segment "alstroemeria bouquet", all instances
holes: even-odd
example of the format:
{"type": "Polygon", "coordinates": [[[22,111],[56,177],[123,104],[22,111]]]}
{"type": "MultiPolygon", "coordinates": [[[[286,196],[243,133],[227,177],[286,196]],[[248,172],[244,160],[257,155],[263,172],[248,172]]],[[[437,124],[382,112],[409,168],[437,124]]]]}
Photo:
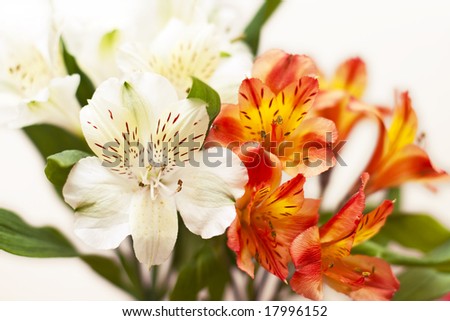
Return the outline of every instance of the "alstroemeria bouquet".
{"type": "Polygon", "coordinates": [[[275,49],[257,54],[260,29],[280,4],[278,0],[266,1],[244,29],[236,30],[232,14],[210,1],[145,1],[151,24],[145,28],[109,29],[49,22],[48,50],[14,39],[3,39],[1,48],[0,108],[2,121],[22,127],[47,161],[45,173],[63,199],[74,210],[74,233],[92,248],[110,251],[106,257],[81,253],[56,228],[33,228],[9,210],[0,210],[0,248],[13,254],[30,257],[79,257],[97,273],[137,299],[149,300],[240,299],[291,299],[298,295],[320,301],[327,286],[356,300],[435,299],[450,291],[450,232],[429,215],[402,212],[400,186],[411,181],[449,180],[447,173],[433,166],[426,152],[417,144],[417,119],[408,92],[399,93],[392,108],[367,103],[362,98],[366,83],[366,67],[361,59],[353,58],[341,63],[332,79],[326,80],[312,58],[275,49]],[[378,140],[370,160],[344,200],[335,200],[335,211],[321,209],[321,199],[308,198],[308,180],[319,177],[321,195],[332,186],[329,179],[334,167],[345,165],[339,153],[350,132],[362,120],[370,120],[378,126],[378,140]],[[409,256],[397,246],[421,251],[421,255],[409,256]],[[383,199],[374,202],[365,199],[376,192],[383,199]],[[401,267],[394,273],[392,266],[401,267]]]}

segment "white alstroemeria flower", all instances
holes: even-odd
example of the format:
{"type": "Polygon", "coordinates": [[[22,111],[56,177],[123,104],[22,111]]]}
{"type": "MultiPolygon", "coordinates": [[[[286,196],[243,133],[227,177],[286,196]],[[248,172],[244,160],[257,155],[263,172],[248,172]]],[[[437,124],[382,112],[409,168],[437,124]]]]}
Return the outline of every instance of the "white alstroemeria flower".
{"type": "Polygon", "coordinates": [[[7,124],[14,127],[22,127],[30,125],[44,123],[59,126],[75,134],[81,134],[79,119],[80,106],[75,95],[80,80],[78,75],[67,75],[57,43],[53,38],[48,47],[48,51],[44,52],[37,46],[27,42],[20,42],[2,37],[0,44],[0,123],[7,124]]]}
{"type": "Polygon", "coordinates": [[[149,266],[162,263],[169,257],[176,241],[178,228],[177,210],[190,231],[207,238],[222,234],[235,218],[235,200],[243,195],[248,173],[237,157],[229,149],[217,148],[199,151],[205,137],[209,121],[205,103],[196,99],[178,100],[176,91],[167,79],[154,73],[134,73],[125,82],[112,77],[99,86],[92,99],[81,111],[81,121],[83,132],[89,145],[98,157],[83,158],[74,166],[63,189],[64,200],[76,211],[75,233],[88,244],[98,249],[110,249],[115,248],[131,233],[135,254],[139,261],[149,266]]]}
{"type": "Polygon", "coordinates": [[[220,94],[222,102],[229,103],[236,103],[239,85],[246,76],[250,73],[252,64],[252,57],[248,49],[242,44],[238,43],[232,44],[213,24],[203,23],[187,24],[179,20],[172,19],[157,37],[150,44],[137,43],[124,45],[118,57],[119,66],[124,72],[141,71],[150,71],[158,73],[168,78],[177,89],[180,98],[185,97],[192,83],[192,76],[196,77],[209,84],[220,94]]]}
{"type": "Polygon", "coordinates": [[[69,50],[76,58],[80,66],[93,82],[97,85],[110,77],[120,77],[123,71],[151,71],[160,73],[174,82],[182,98],[186,96],[185,90],[189,87],[192,75],[202,79],[219,91],[223,102],[237,102],[237,84],[251,72],[252,56],[247,47],[241,42],[232,42],[241,35],[244,30],[236,30],[238,16],[233,8],[218,1],[210,0],[161,0],[105,1],[95,2],[84,0],[89,6],[98,5],[99,9],[82,10],[79,1],[69,1],[70,6],[65,2],[56,6],[59,18],[64,22],[63,36],[69,50]],[[149,57],[156,57],[158,67],[149,66],[149,57]],[[181,65],[166,54],[174,55],[176,59],[181,49],[181,65]],[[106,14],[102,9],[105,5],[109,8],[106,14]],[[192,46],[183,48],[183,44],[192,46]],[[185,69],[167,69],[180,67],[185,69]]]}

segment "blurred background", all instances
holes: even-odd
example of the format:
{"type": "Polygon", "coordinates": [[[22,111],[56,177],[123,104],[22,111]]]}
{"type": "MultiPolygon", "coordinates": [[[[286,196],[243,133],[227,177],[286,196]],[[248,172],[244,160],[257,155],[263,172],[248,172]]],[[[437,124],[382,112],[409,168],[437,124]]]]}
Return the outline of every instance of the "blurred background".
{"type": "MultiPolygon", "coordinates": [[[[393,105],[395,91],[409,90],[419,121],[419,130],[426,134],[426,150],[437,167],[450,171],[450,145],[449,141],[450,111],[450,9],[447,3],[439,0],[417,1],[386,1],[366,2],[355,0],[285,0],[264,28],[259,53],[275,47],[291,53],[311,55],[325,74],[331,76],[338,65],[347,58],[359,56],[366,61],[369,79],[364,101],[389,106],[393,105]]],[[[21,130],[0,128],[0,207],[15,211],[31,224],[57,226],[85,252],[94,252],[77,240],[72,231],[72,213],[59,199],[43,173],[45,163],[21,130]]],[[[130,298],[100,278],[78,259],[31,259],[19,257],[0,251],[0,300],[120,300],[130,298]]],[[[334,188],[325,196],[324,205],[331,207],[342,197],[364,166],[363,162],[369,158],[371,149],[375,143],[376,133],[371,123],[362,123],[350,137],[342,156],[348,166],[335,171],[331,183],[334,188]]],[[[28,37],[32,39],[42,36],[42,26],[49,17],[49,1],[26,0],[0,1],[0,33],[15,37],[28,37]]],[[[403,210],[431,213],[450,229],[450,187],[448,183],[435,185],[438,189],[436,193],[419,184],[408,184],[403,189],[403,210]]],[[[56,6],[62,15],[95,19],[100,16],[112,19],[128,19],[133,13],[133,1],[61,1],[55,0],[56,6]]],[[[242,17],[240,23],[245,24],[262,2],[258,0],[227,0],[227,5],[235,8],[242,17]]]]}

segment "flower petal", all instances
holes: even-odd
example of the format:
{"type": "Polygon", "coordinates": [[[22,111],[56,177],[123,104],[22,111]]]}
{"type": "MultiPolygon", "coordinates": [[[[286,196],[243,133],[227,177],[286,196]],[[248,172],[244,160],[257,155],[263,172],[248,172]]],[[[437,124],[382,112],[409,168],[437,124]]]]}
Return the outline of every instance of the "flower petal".
{"type": "Polygon", "coordinates": [[[389,264],[383,260],[378,258],[361,255],[351,255],[335,261],[333,266],[324,272],[328,284],[336,290],[346,294],[356,300],[390,300],[395,292],[397,291],[400,285],[397,279],[393,273],[389,264]]]}
{"type": "Polygon", "coordinates": [[[100,160],[95,157],[89,157],[81,160],[76,164],[70,173],[63,189],[64,200],[75,210],[76,217],[75,224],[75,233],[79,237],[86,243],[91,246],[100,249],[109,249],[116,248],[126,236],[130,234],[129,221],[129,206],[137,185],[134,185],[120,176],[113,173],[107,168],[102,166],[100,160]]]}
{"type": "Polygon", "coordinates": [[[381,189],[398,186],[409,181],[426,181],[444,179],[448,179],[449,175],[444,171],[435,167],[432,163],[427,153],[422,149],[415,145],[408,145],[399,150],[383,163],[381,163],[376,167],[367,185],[367,193],[369,194],[381,189]]]}
{"type": "Polygon", "coordinates": [[[235,218],[236,212],[234,205],[237,199],[243,195],[245,186],[248,180],[247,170],[240,160],[231,150],[213,147],[199,152],[194,153],[185,167],[181,167],[168,176],[164,177],[163,182],[171,190],[178,190],[175,195],[177,207],[184,222],[190,231],[205,238],[209,238],[222,234],[235,218]]]}
{"type": "Polygon", "coordinates": [[[249,179],[247,185],[252,191],[260,189],[264,187],[271,187],[271,191],[280,185],[281,180],[282,170],[282,164],[276,156],[266,151],[260,144],[252,143],[242,145],[238,151],[238,155],[243,162],[247,169],[249,179]]]}
{"type": "MultiPolygon", "coordinates": [[[[192,76],[206,82],[210,79],[219,64],[220,60],[221,40],[214,25],[205,23],[198,23],[188,24],[176,19],[171,19],[150,45],[140,60],[136,58],[136,53],[129,54],[132,60],[136,62],[144,60],[147,64],[144,68],[137,71],[148,71],[155,72],[169,79],[176,88],[180,98],[185,98],[192,83],[192,76]]],[[[121,65],[126,68],[127,64],[122,61],[127,59],[128,50],[123,52],[121,65]]],[[[139,67],[140,63],[134,63],[132,66],[139,67]]]]}
{"type": "Polygon", "coordinates": [[[288,174],[293,175],[300,173],[307,177],[317,175],[325,171],[336,164],[336,160],[332,148],[332,144],[337,140],[337,131],[333,122],[327,119],[320,117],[313,117],[305,120],[295,131],[290,137],[291,141],[287,139],[282,149],[283,153],[279,152],[278,154],[283,164],[284,169],[288,174]],[[292,147],[286,144],[290,142],[292,147]]]}
{"type": "Polygon", "coordinates": [[[394,151],[399,149],[414,142],[416,135],[418,121],[414,110],[412,107],[411,100],[409,96],[408,92],[403,92],[397,97],[397,101],[396,106],[394,109],[392,122],[388,132],[390,143],[390,150],[394,151]]]}
{"type": "MultiPolygon", "coordinates": [[[[237,257],[237,265],[240,269],[248,274],[252,278],[254,278],[254,270],[255,266],[253,260],[253,252],[255,254],[254,241],[251,235],[242,230],[241,221],[237,217],[230,226],[227,231],[227,245],[230,249],[236,253],[237,257]]],[[[238,217],[240,213],[238,209],[238,217]]]]}
{"type": "Polygon", "coordinates": [[[298,175],[280,186],[275,190],[260,204],[254,204],[250,214],[251,226],[252,231],[255,235],[257,259],[263,267],[281,279],[285,281],[288,275],[288,270],[287,266],[290,260],[289,253],[289,247],[295,237],[310,227],[316,224],[318,220],[318,210],[320,202],[313,200],[308,200],[308,206],[303,207],[305,201],[304,196],[303,187],[305,179],[302,175],[298,175]]]}
{"type": "Polygon", "coordinates": [[[291,55],[277,49],[273,49],[266,52],[257,58],[254,64],[252,72],[252,76],[259,79],[268,85],[272,91],[276,94],[292,83],[297,83],[300,78],[304,76],[316,76],[318,73],[317,69],[312,59],[304,55],[291,55]]]}
{"type": "Polygon", "coordinates": [[[367,75],[366,68],[365,64],[360,58],[356,57],[347,60],[339,66],[331,83],[331,88],[348,92],[352,96],[356,98],[361,98],[366,86],[367,79],[367,75]]]}
{"type": "MultiPolygon", "coordinates": [[[[174,89],[167,79],[155,74],[143,73],[129,75],[127,79],[122,81],[112,78],[102,83],[97,89],[88,105],[82,109],[80,116],[83,132],[90,147],[99,158],[117,168],[123,166],[125,162],[129,163],[127,167],[139,167],[142,158],[144,158],[143,150],[149,140],[152,129],[156,127],[157,118],[164,109],[176,104],[178,99],[174,89]]],[[[121,168],[122,173],[126,175],[132,175],[121,168]]]]}
{"type": "Polygon", "coordinates": [[[372,211],[362,216],[362,218],[358,225],[353,243],[353,246],[356,246],[369,239],[375,235],[384,225],[387,218],[392,212],[394,207],[394,203],[389,200],[385,200],[382,204],[372,211]]]}
{"type": "Polygon", "coordinates": [[[290,253],[296,269],[290,281],[291,288],[297,293],[307,298],[314,300],[321,300],[323,296],[322,269],[320,240],[319,237],[319,230],[317,226],[313,226],[308,229],[295,238],[290,248],[290,253]]]}
{"type": "Polygon", "coordinates": [[[339,212],[320,228],[320,237],[322,245],[323,255],[324,260],[333,259],[349,255],[353,242],[356,229],[362,216],[365,205],[365,199],[364,188],[368,178],[367,174],[361,176],[362,182],[361,186],[358,192],[341,208],[339,212]]]}
{"type": "Polygon", "coordinates": [[[153,265],[157,265],[166,261],[172,252],[177,238],[178,230],[177,212],[174,200],[163,195],[158,195],[154,201],[150,196],[149,189],[142,189],[133,195],[130,207],[130,222],[131,232],[135,254],[138,260],[149,268],[153,265]]]}
{"type": "Polygon", "coordinates": [[[55,78],[50,81],[47,87],[43,89],[34,97],[21,103],[19,107],[19,113],[16,120],[12,121],[12,126],[19,127],[23,127],[35,124],[43,124],[41,123],[51,124],[63,128],[76,135],[81,135],[80,120],[79,121],[80,106],[75,95],[80,80],[79,75],[73,75],[69,76],[55,78]]]}
{"type": "Polygon", "coordinates": [[[222,146],[231,149],[237,148],[241,144],[251,140],[249,133],[243,127],[240,120],[240,111],[238,105],[233,105],[223,104],[221,107],[221,111],[214,121],[209,132],[205,142],[206,146],[222,146]]]}
{"type": "Polygon", "coordinates": [[[164,166],[166,171],[170,171],[174,166],[184,166],[184,163],[188,161],[191,156],[202,147],[209,124],[209,119],[206,108],[206,103],[198,99],[185,99],[180,101],[170,108],[166,108],[157,120],[156,124],[150,136],[151,158],[151,165],[158,164],[157,166],[164,166]]]}

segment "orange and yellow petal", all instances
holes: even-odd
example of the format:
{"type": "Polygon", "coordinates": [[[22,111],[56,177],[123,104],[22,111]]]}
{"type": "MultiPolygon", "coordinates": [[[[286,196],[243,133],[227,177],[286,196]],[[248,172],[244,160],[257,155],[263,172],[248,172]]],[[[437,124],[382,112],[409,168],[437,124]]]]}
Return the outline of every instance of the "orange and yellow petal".
{"type": "Polygon", "coordinates": [[[205,145],[209,147],[218,145],[232,149],[238,147],[244,142],[248,141],[247,133],[241,125],[239,114],[239,105],[227,105],[223,104],[219,114],[214,121],[206,138],[205,145]]]}
{"type": "Polygon", "coordinates": [[[368,213],[363,216],[360,221],[358,225],[353,243],[353,246],[356,246],[369,239],[375,235],[384,225],[388,216],[391,214],[394,208],[394,203],[389,200],[385,200],[382,204],[375,209],[368,213]]]}
{"type": "Polygon", "coordinates": [[[399,150],[383,163],[378,164],[378,167],[373,168],[373,173],[367,185],[367,193],[370,194],[382,189],[398,186],[404,183],[412,181],[428,181],[444,179],[448,179],[449,175],[444,171],[437,168],[433,165],[427,153],[417,145],[408,145],[399,150]]]}
{"type": "Polygon", "coordinates": [[[239,109],[241,126],[243,131],[245,131],[249,141],[264,141],[265,137],[270,134],[272,123],[275,117],[274,113],[277,108],[275,105],[275,96],[270,89],[261,80],[254,78],[249,79],[245,79],[242,83],[239,90],[239,109]]]}
{"type": "Polygon", "coordinates": [[[275,94],[277,94],[286,87],[292,83],[297,83],[300,78],[304,76],[317,76],[319,71],[310,57],[303,55],[295,55],[289,54],[281,50],[275,49],[268,51],[257,58],[254,64],[252,72],[252,76],[261,80],[268,85],[275,94]]]}
{"type": "Polygon", "coordinates": [[[272,191],[281,183],[282,165],[278,157],[265,150],[259,143],[247,143],[242,145],[239,149],[235,149],[238,155],[246,167],[248,172],[249,179],[246,187],[253,191],[269,186],[272,191]]]}
{"type": "Polygon", "coordinates": [[[289,248],[294,238],[300,233],[317,223],[318,219],[318,212],[319,202],[309,201],[304,211],[302,209],[305,202],[304,198],[303,185],[305,181],[304,176],[298,175],[280,186],[263,200],[260,204],[254,203],[251,210],[251,228],[257,242],[255,257],[260,264],[267,270],[281,279],[286,280],[288,273],[288,264],[291,259],[289,253],[289,248]]]}
{"type": "Polygon", "coordinates": [[[337,131],[333,122],[327,119],[320,117],[313,117],[305,120],[291,136],[289,141],[288,139],[279,146],[278,155],[283,164],[284,170],[289,174],[293,176],[300,173],[307,177],[317,175],[334,166],[336,162],[332,147],[337,138],[337,131]]]}
{"type": "Polygon", "coordinates": [[[403,92],[395,99],[397,100],[396,105],[394,109],[392,122],[390,127],[387,133],[389,138],[390,144],[389,152],[394,152],[400,149],[405,146],[413,143],[416,137],[417,127],[417,117],[413,108],[411,102],[408,92],[403,92]]]}
{"type": "Polygon", "coordinates": [[[253,258],[255,250],[253,244],[254,240],[251,234],[249,234],[244,230],[242,228],[239,218],[240,211],[238,209],[237,213],[238,215],[230,226],[227,231],[227,245],[230,249],[236,253],[236,261],[238,268],[247,273],[250,277],[254,278],[254,267],[253,258]]]}
{"type": "Polygon", "coordinates": [[[329,243],[344,239],[355,232],[356,228],[358,225],[365,207],[365,199],[364,188],[369,178],[366,173],[361,176],[362,183],[358,192],[353,195],[350,199],[339,211],[339,212],[320,228],[320,238],[322,243],[329,243]]]}
{"type": "Polygon", "coordinates": [[[318,226],[313,226],[308,229],[296,237],[292,243],[290,249],[290,253],[296,270],[295,271],[290,281],[291,288],[297,293],[307,298],[314,300],[321,300],[323,296],[322,273],[321,248],[320,244],[319,231],[318,226]]]}
{"type": "Polygon", "coordinates": [[[383,260],[378,258],[361,255],[351,255],[335,261],[333,266],[324,271],[325,280],[329,285],[337,291],[348,295],[355,300],[390,300],[399,287],[399,283],[392,270],[389,264],[383,260]]]}
{"type": "Polygon", "coordinates": [[[361,98],[366,86],[367,80],[367,75],[365,63],[361,59],[356,57],[347,60],[339,66],[332,81],[331,80],[330,88],[336,90],[341,90],[347,92],[351,96],[357,98],[361,98]]]}

